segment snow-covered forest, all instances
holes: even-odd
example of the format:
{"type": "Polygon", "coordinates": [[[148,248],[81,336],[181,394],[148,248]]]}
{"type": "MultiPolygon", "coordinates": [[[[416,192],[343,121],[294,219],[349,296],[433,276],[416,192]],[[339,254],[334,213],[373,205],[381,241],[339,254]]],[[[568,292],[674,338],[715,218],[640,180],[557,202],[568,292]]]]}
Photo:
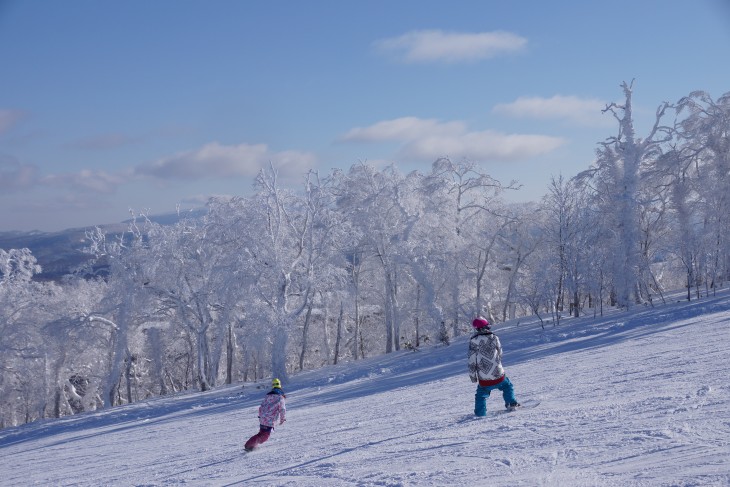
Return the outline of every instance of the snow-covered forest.
{"type": "Polygon", "coordinates": [[[364,163],[327,173],[309,172],[300,188],[283,188],[273,167],[259,173],[251,196],[211,198],[204,218],[185,218],[175,225],[157,225],[138,212],[122,238],[111,238],[98,229],[86,235],[93,264],[58,282],[40,282],[32,278],[41,270],[28,249],[0,250],[0,426],[7,427],[44,418],[65,416],[186,390],[206,391],[221,385],[276,375],[286,383],[291,373],[437,342],[447,343],[468,331],[471,316],[480,313],[497,323],[534,314],[544,328],[558,327],[565,316],[601,315],[609,308],[628,308],[665,301],[665,289],[686,288],[686,300],[715,293],[730,277],[730,92],[716,99],[697,91],[674,103],[661,105],[647,134],[635,132],[631,84],[623,83],[623,102],[606,106],[605,115],[616,118],[616,132],[597,144],[596,158],[587,170],[571,178],[556,174],[541,202],[508,205],[503,193],[518,189],[518,183],[496,181],[475,163],[442,158],[434,162],[430,172],[401,174],[395,166],[380,169],[364,163]]]}
{"type": "Polygon", "coordinates": [[[491,394],[486,418],[474,418],[474,385],[469,380],[466,356],[469,335],[452,340],[451,345],[431,344],[414,353],[406,350],[294,374],[286,387],[287,419],[256,452],[244,453],[242,444],[257,431],[257,409],[271,382],[270,378],[220,387],[210,391],[167,395],[112,408],[0,430],[0,454],[4,466],[0,486],[138,486],[393,487],[464,486],[623,487],[726,487],[730,482],[730,291],[727,287],[712,296],[688,302],[675,292],[668,293],[667,304],[607,310],[603,316],[566,317],[559,326],[542,329],[536,317],[504,321],[494,327],[504,346],[504,365],[520,402],[541,401],[537,407],[506,414],[500,393],[491,394]]]}

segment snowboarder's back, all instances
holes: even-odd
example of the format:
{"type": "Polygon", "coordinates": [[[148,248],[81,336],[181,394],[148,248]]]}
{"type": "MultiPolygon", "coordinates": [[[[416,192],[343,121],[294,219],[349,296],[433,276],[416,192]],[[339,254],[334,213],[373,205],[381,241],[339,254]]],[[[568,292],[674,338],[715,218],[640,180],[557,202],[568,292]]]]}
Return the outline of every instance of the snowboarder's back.
{"type": "Polygon", "coordinates": [[[250,451],[268,440],[278,420],[279,424],[283,424],[286,420],[286,397],[282,389],[280,380],[276,378],[272,380],[272,390],[266,394],[258,410],[259,416],[260,429],[258,433],[249,438],[244,447],[246,451],[250,451]]]}
{"type": "Polygon", "coordinates": [[[508,409],[518,407],[519,403],[515,400],[513,384],[506,376],[502,363],[502,349],[500,339],[491,332],[491,325],[488,320],[482,317],[478,317],[473,320],[472,325],[475,329],[475,333],[469,341],[468,364],[470,378],[473,383],[478,383],[475,395],[475,404],[474,415],[479,416],[486,416],[486,400],[490,395],[491,391],[497,389],[502,392],[505,405],[508,409]]]}

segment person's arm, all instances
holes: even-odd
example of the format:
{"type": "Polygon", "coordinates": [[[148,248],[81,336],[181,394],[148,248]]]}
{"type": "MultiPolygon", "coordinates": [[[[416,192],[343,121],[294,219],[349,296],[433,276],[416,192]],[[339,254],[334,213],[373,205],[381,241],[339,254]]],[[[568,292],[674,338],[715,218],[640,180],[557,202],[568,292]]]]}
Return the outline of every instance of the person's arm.
{"type": "Polygon", "coordinates": [[[469,343],[468,357],[467,358],[469,373],[471,381],[474,383],[478,381],[478,365],[477,361],[478,355],[475,344],[471,340],[469,343]]]}
{"type": "Polygon", "coordinates": [[[281,397],[280,404],[280,409],[279,413],[280,419],[280,424],[283,424],[286,420],[286,406],[284,397],[281,397]]]}

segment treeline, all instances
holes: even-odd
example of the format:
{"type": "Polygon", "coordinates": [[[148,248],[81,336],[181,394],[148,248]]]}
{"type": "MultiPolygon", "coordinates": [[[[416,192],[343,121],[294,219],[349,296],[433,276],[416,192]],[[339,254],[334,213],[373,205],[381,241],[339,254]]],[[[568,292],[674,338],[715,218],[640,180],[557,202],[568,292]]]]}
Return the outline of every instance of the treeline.
{"type": "Polygon", "coordinates": [[[285,380],[291,372],[450,339],[469,330],[470,317],[481,313],[497,323],[518,316],[537,315],[545,326],[557,326],[564,316],[601,313],[604,306],[627,307],[663,300],[664,290],[686,287],[688,299],[711,293],[730,277],[730,92],[716,100],[700,91],[657,109],[656,122],[648,134],[635,134],[632,116],[632,86],[623,84],[625,103],[605,107],[617,121],[617,134],[598,144],[595,162],[589,169],[570,179],[554,178],[543,201],[527,204],[506,204],[503,193],[516,190],[518,184],[497,182],[471,161],[436,160],[428,173],[401,174],[395,167],[377,168],[363,163],[324,174],[311,172],[296,191],[281,187],[274,167],[260,172],[252,196],[210,199],[206,215],[163,226],[137,214],[124,236],[111,238],[99,229],[86,235],[91,262],[60,282],[38,282],[32,278],[41,270],[27,248],[0,251],[0,427],[76,413],[191,389],[206,390],[217,385],[275,375],[285,380]]]}

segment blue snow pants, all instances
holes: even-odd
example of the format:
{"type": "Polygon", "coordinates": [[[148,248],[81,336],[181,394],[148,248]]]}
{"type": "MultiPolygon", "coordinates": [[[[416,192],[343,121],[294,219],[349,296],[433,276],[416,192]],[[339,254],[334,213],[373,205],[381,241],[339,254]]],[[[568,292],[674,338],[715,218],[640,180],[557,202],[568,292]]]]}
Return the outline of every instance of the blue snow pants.
{"type": "Polygon", "coordinates": [[[474,414],[477,416],[486,416],[487,409],[486,404],[486,400],[490,395],[491,391],[497,389],[502,391],[503,398],[506,405],[517,402],[515,398],[513,385],[506,376],[503,381],[496,385],[490,386],[477,386],[475,397],[475,407],[474,414]]]}

